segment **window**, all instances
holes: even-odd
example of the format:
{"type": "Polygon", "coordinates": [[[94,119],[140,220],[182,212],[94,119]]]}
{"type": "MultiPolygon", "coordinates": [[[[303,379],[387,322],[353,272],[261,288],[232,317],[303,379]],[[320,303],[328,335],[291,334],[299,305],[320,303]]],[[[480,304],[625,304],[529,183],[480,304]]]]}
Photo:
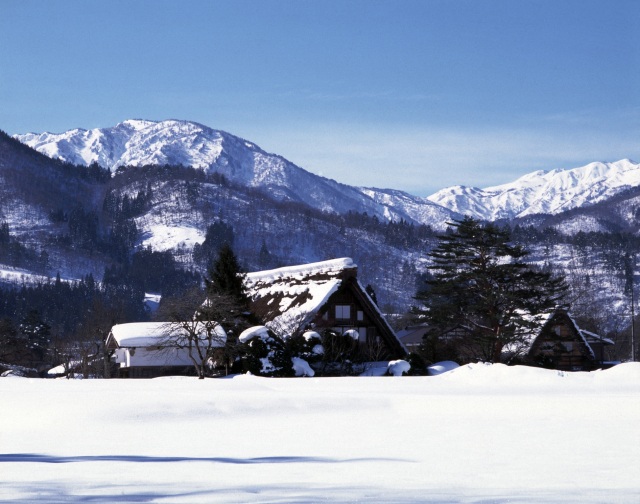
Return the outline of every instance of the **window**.
{"type": "Polygon", "coordinates": [[[554,351],[555,347],[554,343],[548,341],[541,343],[540,350],[543,352],[550,352],[554,351]]]}
{"type": "Polygon", "coordinates": [[[350,313],[350,305],[336,305],[336,312],[335,310],[336,315],[336,319],[348,320],[351,318],[350,313]]]}
{"type": "Polygon", "coordinates": [[[361,310],[357,311],[357,321],[363,321],[364,319],[364,315],[363,311],[359,311],[361,310]]]}

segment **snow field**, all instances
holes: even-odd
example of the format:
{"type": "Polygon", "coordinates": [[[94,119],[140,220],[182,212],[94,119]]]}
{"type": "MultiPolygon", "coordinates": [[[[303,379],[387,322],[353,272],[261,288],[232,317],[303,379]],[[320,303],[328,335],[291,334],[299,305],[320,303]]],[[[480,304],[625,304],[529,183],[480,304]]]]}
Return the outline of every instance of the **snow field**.
{"type": "Polygon", "coordinates": [[[269,379],[243,375],[228,379],[206,380],[171,378],[148,380],[38,380],[10,378],[0,380],[0,501],[27,502],[511,502],[634,503],[640,501],[640,480],[636,477],[640,455],[640,364],[623,364],[610,370],[590,373],[561,373],[533,368],[477,365],[465,366],[435,377],[269,379]]]}

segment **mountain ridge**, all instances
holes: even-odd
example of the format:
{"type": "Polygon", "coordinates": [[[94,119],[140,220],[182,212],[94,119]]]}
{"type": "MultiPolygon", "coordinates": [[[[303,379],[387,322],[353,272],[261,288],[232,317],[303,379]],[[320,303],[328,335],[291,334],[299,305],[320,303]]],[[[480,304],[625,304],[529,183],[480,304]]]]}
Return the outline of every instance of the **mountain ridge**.
{"type": "MultiPolygon", "coordinates": [[[[426,223],[443,230],[445,223],[457,214],[428,201],[396,190],[397,197],[385,202],[383,196],[375,197],[371,191],[351,186],[308,172],[280,155],[268,153],[254,143],[220,130],[216,130],[195,122],[175,120],[159,121],[127,120],[111,128],[99,128],[91,130],[74,129],[60,134],[32,133],[12,136],[47,156],[76,164],[88,165],[94,162],[113,171],[122,166],[139,166],[153,164],[180,164],[222,174],[230,180],[246,185],[265,189],[280,199],[300,202],[322,211],[345,213],[349,211],[364,212],[394,221],[405,220],[421,224],[426,223]],[[402,204],[403,200],[409,202],[412,208],[407,212],[402,204]]],[[[373,192],[385,194],[384,189],[373,192]]]]}
{"type": "Polygon", "coordinates": [[[588,206],[607,199],[628,188],[640,186],[640,165],[628,159],[622,159],[615,162],[593,162],[581,167],[569,169],[539,170],[524,175],[512,182],[482,189],[474,187],[458,186],[443,189],[426,198],[459,213],[469,214],[484,220],[491,220],[520,218],[537,214],[557,214],[577,207],[588,206]]]}
{"type": "Polygon", "coordinates": [[[511,182],[482,189],[476,187],[454,186],[442,189],[427,197],[419,197],[400,190],[350,186],[309,172],[280,155],[268,153],[254,143],[232,134],[191,121],[173,119],[162,121],[130,119],[109,128],[82,129],[77,128],[61,133],[30,133],[12,136],[47,156],[78,164],[89,165],[94,162],[113,171],[122,166],[138,166],[152,164],[180,164],[222,174],[231,180],[250,186],[263,188],[279,199],[305,203],[319,210],[340,213],[351,211],[365,212],[383,219],[430,225],[436,229],[443,230],[447,222],[465,215],[484,220],[513,219],[539,214],[556,214],[602,201],[628,188],[640,186],[640,165],[628,159],[608,163],[594,162],[578,168],[533,171],[511,182]]]}

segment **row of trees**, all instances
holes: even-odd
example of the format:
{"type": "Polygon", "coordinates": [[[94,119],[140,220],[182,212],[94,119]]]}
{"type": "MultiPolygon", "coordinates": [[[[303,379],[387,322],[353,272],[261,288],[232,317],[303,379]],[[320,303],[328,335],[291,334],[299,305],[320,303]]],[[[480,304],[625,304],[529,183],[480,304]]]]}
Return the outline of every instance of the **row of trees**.
{"type": "Polygon", "coordinates": [[[80,359],[96,352],[114,324],[129,321],[144,320],[149,317],[142,302],[142,293],[127,285],[109,285],[96,283],[90,274],[76,282],[63,282],[59,277],[32,285],[6,286],[0,289],[0,363],[30,368],[36,373],[42,373],[54,366],[80,359]]]}
{"type": "Polygon", "coordinates": [[[39,251],[23,244],[11,235],[8,223],[5,221],[0,223],[0,264],[3,264],[19,268],[24,268],[31,269],[38,272],[45,272],[49,264],[49,254],[44,250],[39,251]]]}
{"type": "MultiPolygon", "coordinates": [[[[282,338],[273,333],[244,345],[238,342],[238,336],[244,329],[261,323],[251,312],[240,266],[229,241],[233,242],[233,229],[219,223],[209,228],[211,254],[216,240],[219,244],[202,285],[199,278],[178,269],[170,253],[160,253],[145,249],[135,254],[127,269],[106,270],[103,284],[98,286],[90,276],[75,284],[63,283],[60,279],[33,287],[23,286],[19,292],[0,291],[0,316],[4,314],[0,328],[0,359],[28,365],[43,361],[49,351],[60,357],[63,348],[52,344],[58,335],[66,331],[92,332],[87,328],[95,324],[98,311],[108,313],[100,330],[96,330],[94,342],[101,342],[112,325],[118,322],[145,319],[146,313],[120,309],[113,310],[113,301],[133,300],[149,289],[166,289],[157,317],[168,322],[169,334],[179,328],[198,375],[203,378],[207,373],[206,363],[214,360],[230,370],[242,355],[246,370],[258,373],[257,367],[267,359],[283,361],[271,371],[273,375],[288,376],[293,373],[292,358],[302,356],[317,363],[334,366],[342,361],[340,374],[355,361],[355,347],[352,341],[329,331],[316,338],[282,338]],[[219,348],[220,328],[226,333],[226,344],[219,348]],[[312,352],[312,348],[319,345],[324,349],[322,354],[312,352]],[[42,307],[42,312],[28,308],[42,307]],[[59,318],[61,313],[66,313],[66,319],[59,318]],[[203,327],[207,336],[202,338],[203,327]]],[[[415,299],[421,303],[413,309],[413,317],[429,327],[422,346],[423,356],[432,361],[448,358],[485,360],[499,362],[506,347],[521,344],[542,325],[539,316],[566,305],[567,284],[564,278],[535,268],[526,262],[529,253],[520,245],[514,243],[508,229],[466,218],[452,223],[449,232],[439,237],[438,245],[429,253],[432,261],[428,274],[415,299]]]]}

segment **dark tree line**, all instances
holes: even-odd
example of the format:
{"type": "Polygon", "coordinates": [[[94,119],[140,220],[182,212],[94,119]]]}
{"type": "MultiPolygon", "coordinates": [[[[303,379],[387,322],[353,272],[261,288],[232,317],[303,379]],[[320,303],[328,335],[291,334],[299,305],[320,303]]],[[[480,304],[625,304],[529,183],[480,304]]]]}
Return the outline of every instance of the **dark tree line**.
{"type": "Polygon", "coordinates": [[[60,355],[64,349],[68,350],[88,342],[94,351],[98,349],[111,326],[119,322],[144,320],[149,317],[143,305],[140,291],[125,285],[102,285],[97,283],[90,274],[78,282],[63,282],[59,276],[54,280],[31,285],[0,287],[0,362],[43,370],[59,363],[60,355]]]}
{"type": "Polygon", "coordinates": [[[150,248],[144,248],[132,254],[131,258],[119,264],[106,267],[103,280],[106,285],[121,286],[128,286],[142,293],[148,292],[161,294],[165,296],[172,296],[179,295],[195,285],[201,283],[201,277],[198,273],[183,269],[177,263],[171,251],[154,251],[150,248]]]}

